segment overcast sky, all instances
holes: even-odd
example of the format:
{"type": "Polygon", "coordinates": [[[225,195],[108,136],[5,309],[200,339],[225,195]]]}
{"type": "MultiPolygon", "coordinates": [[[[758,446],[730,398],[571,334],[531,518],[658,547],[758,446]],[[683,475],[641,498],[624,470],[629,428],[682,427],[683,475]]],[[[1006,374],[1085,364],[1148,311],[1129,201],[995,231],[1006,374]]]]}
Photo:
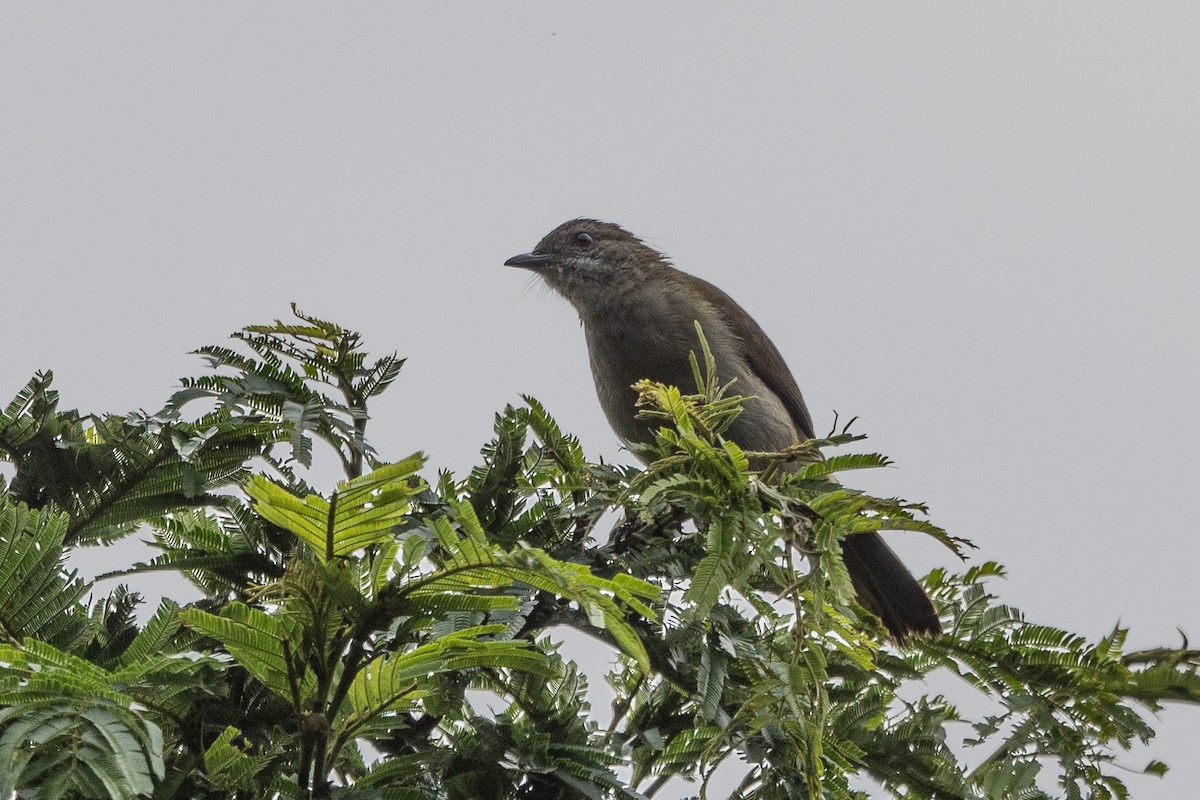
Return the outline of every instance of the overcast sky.
{"type": "MultiPolygon", "coordinates": [[[[375,405],[374,440],[386,457],[425,449],[433,465],[465,472],[490,434],[493,413],[526,392],[540,398],[594,458],[625,459],[594,398],[579,322],[565,301],[529,287],[527,274],[500,266],[562,221],[582,214],[620,223],[734,296],[770,334],[795,373],[820,431],[849,416],[898,467],[856,482],[872,491],[928,501],[935,519],[1011,569],[998,593],[1034,619],[1099,637],[1119,622],[1132,626],[1131,647],[1179,644],[1178,628],[1200,639],[1196,586],[1200,317],[1200,7],[1194,3],[862,4],[311,4],[5,4],[0,11],[0,327],[7,349],[0,367],[0,401],[7,402],[37,369],[53,368],[65,407],[114,412],[156,407],[201,362],[187,353],[244,325],[287,315],[289,302],[364,332],[371,348],[410,358],[396,386],[375,405]]],[[[1182,798],[1200,784],[1200,710],[1169,707],[1151,752],[1173,766],[1165,781],[1129,776],[1137,798],[1182,798]]],[[[918,572],[954,562],[938,545],[905,537],[897,547],[918,572]]],[[[1125,763],[1139,770],[1151,756],[1142,751],[1125,763]]]]}

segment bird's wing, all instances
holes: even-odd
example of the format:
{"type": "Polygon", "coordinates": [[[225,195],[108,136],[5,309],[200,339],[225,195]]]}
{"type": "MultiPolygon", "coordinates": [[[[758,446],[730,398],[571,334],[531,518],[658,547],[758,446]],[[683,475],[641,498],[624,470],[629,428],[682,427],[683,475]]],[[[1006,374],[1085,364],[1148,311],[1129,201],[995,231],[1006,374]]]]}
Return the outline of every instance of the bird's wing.
{"type": "Polygon", "coordinates": [[[743,353],[753,374],[763,382],[783,403],[798,431],[805,438],[815,438],[813,422],[795,380],[778,350],[759,325],[735,301],[719,288],[701,279],[689,275],[704,298],[718,313],[737,339],[742,342],[744,349],[743,353]]]}

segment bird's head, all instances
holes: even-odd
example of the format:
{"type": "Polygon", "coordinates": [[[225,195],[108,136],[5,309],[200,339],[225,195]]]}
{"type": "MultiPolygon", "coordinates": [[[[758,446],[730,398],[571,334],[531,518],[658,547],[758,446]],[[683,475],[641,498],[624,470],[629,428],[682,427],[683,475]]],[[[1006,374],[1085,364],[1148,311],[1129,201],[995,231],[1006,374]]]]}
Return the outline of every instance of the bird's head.
{"type": "Polygon", "coordinates": [[[617,304],[636,286],[667,266],[665,257],[619,226],[591,219],[576,219],[560,225],[544,237],[531,252],[509,258],[504,265],[528,269],[540,275],[551,288],[566,298],[581,312],[617,304]]]}

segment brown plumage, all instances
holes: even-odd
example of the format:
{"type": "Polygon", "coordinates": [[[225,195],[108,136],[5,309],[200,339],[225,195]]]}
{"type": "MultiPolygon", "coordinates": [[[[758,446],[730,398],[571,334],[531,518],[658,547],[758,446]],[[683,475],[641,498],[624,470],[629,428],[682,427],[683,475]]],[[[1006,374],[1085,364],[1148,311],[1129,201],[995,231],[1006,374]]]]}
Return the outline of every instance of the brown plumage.
{"type": "MultiPolygon", "coordinates": [[[[577,309],[583,323],[595,385],[607,420],[622,439],[635,443],[649,438],[649,423],[635,418],[633,383],[644,378],[687,388],[694,384],[688,353],[699,349],[694,324],[699,321],[715,360],[720,381],[736,380],[735,391],[758,399],[746,404],[726,435],[748,451],[777,451],[814,437],[813,424],[800,391],[781,354],[753,318],[721,289],[671,266],[666,257],[617,225],[584,218],[564,223],[541,240],[532,252],[509,259],[505,264],[533,270],[577,309]]],[[[878,533],[852,535],[843,542],[844,558],[860,603],[879,616],[895,640],[939,633],[941,629],[934,607],[916,580],[878,533]]]]}

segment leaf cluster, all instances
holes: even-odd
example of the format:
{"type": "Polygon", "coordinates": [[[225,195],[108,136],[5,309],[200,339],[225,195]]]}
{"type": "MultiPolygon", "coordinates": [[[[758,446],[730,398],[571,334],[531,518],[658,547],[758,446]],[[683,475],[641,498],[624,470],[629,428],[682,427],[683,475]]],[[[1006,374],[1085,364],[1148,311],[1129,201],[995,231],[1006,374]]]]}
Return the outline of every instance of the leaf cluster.
{"type": "Polygon", "coordinates": [[[844,538],[875,530],[929,535],[959,554],[966,544],[930,522],[922,504],[855,491],[845,474],[888,464],[880,454],[829,452],[862,440],[845,428],[782,453],[746,453],[721,435],[748,401],[718,384],[706,346],[695,357],[696,394],[647,382],[638,385],[643,413],[659,427],[641,470],[592,462],[533,397],[499,412],[479,465],[461,480],[446,472],[427,477],[423,454],[391,458],[370,445],[368,401],[394,382],[403,363],[394,354],[371,362],[357,333],[296,311],[296,321],[249,327],[234,335],[240,348],[203,347],[213,373],[187,379],[159,413],[97,417],[61,410],[48,373],[35,376],[0,416],[0,452],[13,473],[0,498],[0,794],[36,792],[39,798],[404,798],[408,800],[655,797],[688,781],[701,797],[715,796],[712,774],[729,761],[742,764],[737,798],[866,798],[865,780],[891,796],[912,798],[1125,797],[1116,759],[1132,745],[1153,738],[1150,716],[1166,701],[1200,702],[1200,653],[1183,646],[1125,653],[1126,630],[1096,641],[1028,620],[990,593],[1003,568],[991,562],[926,578],[947,634],[898,648],[854,598],[839,547],[844,538]],[[120,585],[86,604],[91,586],[63,567],[67,553],[137,531],[151,537],[159,555],[120,574],[170,570],[186,576],[204,597],[184,608],[167,599],[142,623],[137,594],[120,585]],[[605,656],[611,713],[596,713],[587,671],[559,652],[566,630],[587,636],[605,656]],[[329,446],[346,478],[324,494],[304,482],[318,440],[329,446]],[[924,682],[959,681],[988,700],[989,711],[969,717],[924,682]]]}

